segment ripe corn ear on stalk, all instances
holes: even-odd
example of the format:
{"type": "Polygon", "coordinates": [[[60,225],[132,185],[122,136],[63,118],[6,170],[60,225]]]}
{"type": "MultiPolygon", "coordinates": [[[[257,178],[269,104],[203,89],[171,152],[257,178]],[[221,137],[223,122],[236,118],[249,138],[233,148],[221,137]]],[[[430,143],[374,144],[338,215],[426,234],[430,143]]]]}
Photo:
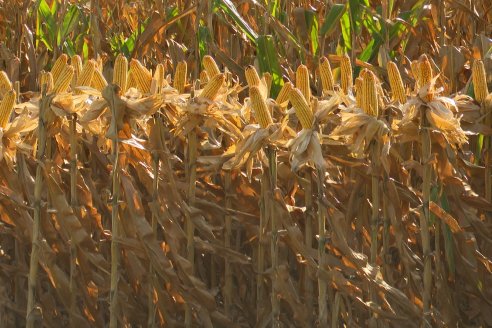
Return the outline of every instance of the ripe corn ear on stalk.
{"type": "Polygon", "coordinates": [[[358,108],[362,108],[362,103],[363,85],[363,79],[361,75],[355,79],[355,83],[356,99],[356,105],[358,108]]]}
{"type": "Polygon", "coordinates": [[[361,103],[363,111],[367,114],[378,118],[378,97],[376,83],[376,78],[373,72],[369,70],[365,69],[362,75],[362,96],[361,103]]]}
{"type": "Polygon", "coordinates": [[[140,63],[141,62],[135,59],[132,59],[130,63],[130,69],[132,73],[134,79],[136,83],[137,88],[143,93],[149,93],[150,91],[152,76],[149,70],[140,63]]]}
{"type": "Polygon", "coordinates": [[[41,92],[43,90],[43,86],[46,85],[46,93],[50,93],[52,91],[54,83],[53,82],[53,77],[51,72],[42,71],[40,72],[39,81],[40,88],[41,92]]]}
{"type": "Polygon", "coordinates": [[[101,91],[107,86],[107,82],[103,75],[101,71],[97,70],[94,73],[91,83],[91,86],[96,89],[100,91],[101,91]]]}
{"type": "Polygon", "coordinates": [[[202,91],[200,95],[200,97],[205,98],[214,101],[218,94],[220,89],[225,81],[225,75],[222,73],[217,75],[208,82],[202,91]]]}
{"type": "Polygon", "coordinates": [[[90,60],[85,63],[85,64],[77,80],[76,85],[77,86],[90,86],[94,73],[96,69],[96,63],[94,60],[90,60]]]}
{"type": "Polygon", "coordinates": [[[58,78],[67,64],[68,58],[69,57],[65,54],[63,54],[59,56],[55,62],[51,70],[51,72],[53,76],[53,80],[56,82],[58,78]]]}
{"type": "Polygon", "coordinates": [[[255,86],[259,86],[261,82],[258,74],[255,67],[251,65],[249,65],[245,70],[245,76],[249,87],[255,86]]]}
{"type": "Polygon", "coordinates": [[[162,87],[164,83],[165,75],[165,69],[163,64],[161,63],[157,65],[154,73],[154,77],[153,77],[156,81],[158,87],[162,87]]]}
{"type": "Polygon", "coordinates": [[[174,88],[180,93],[183,93],[185,88],[187,75],[187,65],[186,61],[181,61],[177,64],[173,83],[174,88]]]}
{"type": "Polygon", "coordinates": [[[0,104],[0,126],[1,128],[5,128],[8,122],[13,110],[14,104],[15,106],[16,96],[17,96],[15,91],[13,90],[9,90],[1,101],[0,104]]]}
{"type": "Polygon", "coordinates": [[[12,89],[12,85],[5,71],[0,71],[0,96],[1,96],[6,92],[11,89],[12,89]]]}
{"type": "Polygon", "coordinates": [[[212,78],[219,74],[220,74],[220,70],[214,58],[209,55],[205,55],[203,58],[203,66],[205,69],[206,73],[207,73],[209,78],[212,78]]]}
{"type": "Polygon", "coordinates": [[[124,55],[120,54],[116,57],[113,72],[113,84],[114,84],[118,85],[121,89],[124,93],[127,89],[128,67],[128,61],[127,59],[124,55]]]}
{"type": "Polygon", "coordinates": [[[319,72],[321,80],[323,92],[331,91],[334,90],[334,81],[331,66],[327,58],[326,57],[322,57],[320,61],[319,72]]]}
{"type": "Polygon", "coordinates": [[[131,69],[128,71],[127,86],[127,90],[131,88],[137,88],[137,84],[133,73],[131,69]]]}
{"type": "Polygon", "coordinates": [[[53,88],[53,92],[56,93],[63,93],[67,91],[72,81],[74,73],[74,69],[73,66],[69,65],[65,65],[62,72],[61,73],[55,83],[53,88]]]}
{"type": "Polygon", "coordinates": [[[425,100],[427,101],[431,101],[433,97],[433,87],[431,84],[433,77],[433,73],[432,69],[431,64],[427,56],[425,54],[420,57],[419,63],[418,82],[419,87],[421,88],[427,85],[429,85],[429,93],[425,96],[425,100]]]}
{"type": "Polygon", "coordinates": [[[488,89],[485,69],[484,64],[482,60],[475,60],[472,67],[472,76],[474,91],[475,98],[478,103],[483,103],[488,95],[488,89]]]}
{"type": "Polygon", "coordinates": [[[308,129],[312,128],[313,124],[314,116],[312,111],[308,103],[302,93],[298,88],[293,88],[290,92],[289,98],[294,108],[296,115],[301,123],[302,129],[308,129]]]}
{"type": "Polygon", "coordinates": [[[296,88],[300,90],[304,97],[307,102],[309,103],[311,99],[311,94],[309,78],[309,72],[306,66],[301,64],[297,69],[296,72],[296,88]]]}
{"type": "Polygon", "coordinates": [[[399,101],[403,105],[406,101],[406,94],[404,84],[397,66],[395,63],[390,61],[387,65],[388,77],[393,99],[399,101]]]}
{"type": "Polygon", "coordinates": [[[72,83],[74,87],[75,86],[78,78],[83,68],[82,61],[81,57],[79,55],[75,55],[71,57],[70,65],[74,68],[74,74],[72,79],[72,83]]]}
{"type": "Polygon", "coordinates": [[[268,96],[270,93],[271,87],[273,79],[271,74],[268,72],[264,72],[262,76],[266,84],[266,85],[268,92],[268,96]]]}
{"type": "Polygon", "coordinates": [[[276,99],[276,103],[279,104],[281,104],[289,100],[291,89],[292,91],[293,86],[291,82],[288,82],[284,84],[279,93],[276,99]]]}
{"type": "Polygon", "coordinates": [[[267,128],[273,121],[267,106],[266,102],[263,98],[259,89],[257,86],[251,86],[250,89],[250,99],[251,105],[254,111],[255,117],[257,121],[262,128],[267,128]]]}
{"type": "Polygon", "coordinates": [[[209,80],[209,76],[207,72],[208,71],[202,70],[204,71],[201,71],[200,75],[199,79],[200,77],[200,83],[203,84],[207,83],[209,80]]]}
{"type": "Polygon", "coordinates": [[[341,85],[342,89],[345,94],[348,94],[349,90],[351,90],[353,86],[353,75],[352,66],[350,58],[346,53],[342,58],[341,60],[340,67],[340,77],[341,85]]]}

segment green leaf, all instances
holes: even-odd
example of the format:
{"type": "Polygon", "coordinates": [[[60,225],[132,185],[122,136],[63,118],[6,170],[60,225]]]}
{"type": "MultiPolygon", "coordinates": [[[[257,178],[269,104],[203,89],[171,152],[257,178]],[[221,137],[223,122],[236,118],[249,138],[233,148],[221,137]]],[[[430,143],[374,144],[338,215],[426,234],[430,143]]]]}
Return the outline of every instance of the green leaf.
{"type": "Polygon", "coordinates": [[[318,21],[316,13],[311,10],[305,10],[305,15],[306,25],[308,29],[310,40],[311,50],[312,54],[316,55],[318,51],[318,21]]]}
{"type": "Polygon", "coordinates": [[[52,50],[55,42],[55,38],[56,24],[55,20],[50,8],[45,0],[41,0],[39,4],[38,13],[40,16],[40,35],[41,39],[50,50],[52,50]],[[47,33],[44,33],[43,28],[46,28],[47,33]]]}
{"type": "Polygon", "coordinates": [[[213,6],[221,9],[238,25],[242,32],[246,34],[249,39],[255,44],[258,37],[256,32],[251,28],[238,12],[236,8],[233,3],[229,0],[215,0],[213,6]]]}
{"type": "Polygon", "coordinates": [[[334,4],[330,10],[326,15],[323,24],[321,28],[320,35],[323,36],[329,36],[334,30],[340,20],[340,19],[345,12],[347,7],[343,4],[334,4]]]}
{"type": "Polygon", "coordinates": [[[281,88],[283,84],[282,74],[279,62],[278,61],[278,56],[275,43],[273,37],[269,35],[262,35],[257,38],[257,56],[259,63],[261,73],[268,72],[272,75],[271,97],[276,97],[281,88]]]}
{"type": "Polygon", "coordinates": [[[79,8],[75,5],[71,5],[69,8],[67,13],[65,14],[60,32],[61,38],[64,39],[72,32],[77,25],[79,21],[80,12],[79,8]]]}
{"type": "Polygon", "coordinates": [[[351,48],[351,29],[350,16],[347,10],[342,16],[340,21],[341,27],[342,37],[344,44],[345,49],[350,50],[351,48]]]}
{"type": "Polygon", "coordinates": [[[484,135],[482,134],[478,134],[477,142],[476,147],[475,154],[475,159],[474,163],[478,165],[480,163],[483,146],[484,139],[484,135]]]}
{"type": "Polygon", "coordinates": [[[210,40],[210,34],[209,29],[205,26],[199,26],[198,33],[198,40],[199,50],[200,62],[202,62],[204,56],[209,53],[208,48],[208,44],[210,40]]]}

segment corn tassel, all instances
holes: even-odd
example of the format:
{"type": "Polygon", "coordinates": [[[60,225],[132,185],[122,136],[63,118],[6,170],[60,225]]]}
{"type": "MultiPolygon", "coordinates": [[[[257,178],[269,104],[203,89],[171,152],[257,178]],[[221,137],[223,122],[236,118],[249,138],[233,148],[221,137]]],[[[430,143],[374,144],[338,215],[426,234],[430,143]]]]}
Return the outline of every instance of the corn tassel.
{"type": "Polygon", "coordinates": [[[314,116],[310,107],[308,103],[300,90],[294,87],[290,92],[289,98],[294,108],[296,115],[301,123],[302,129],[308,129],[312,128],[314,116]]]}
{"type": "Polygon", "coordinates": [[[203,58],[203,66],[209,77],[210,78],[212,78],[221,73],[219,68],[216,62],[213,57],[209,56],[210,55],[205,55],[203,58]]]}
{"type": "Polygon", "coordinates": [[[309,103],[311,99],[311,94],[309,78],[309,72],[306,66],[301,64],[297,69],[296,72],[296,88],[300,90],[302,93],[306,101],[309,103]]]}
{"type": "Polygon", "coordinates": [[[272,118],[268,109],[266,102],[261,94],[260,89],[256,86],[252,86],[250,89],[250,97],[251,105],[254,111],[256,120],[262,128],[266,128],[273,123],[272,118]]]}
{"type": "Polygon", "coordinates": [[[183,93],[185,88],[187,75],[187,65],[186,61],[182,61],[177,64],[173,83],[173,87],[180,93],[183,93]]]}
{"type": "Polygon", "coordinates": [[[342,89],[345,94],[348,94],[349,90],[351,90],[353,86],[353,76],[352,65],[350,59],[350,57],[346,54],[342,57],[340,65],[341,70],[340,75],[341,73],[341,85],[342,89]]]}
{"type": "Polygon", "coordinates": [[[472,76],[474,91],[475,98],[478,103],[483,103],[488,95],[488,90],[486,74],[484,64],[482,60],[475,60],[472,67],[472,76]]]}
{"type": "Polygon", "coordinates": [[[326,57],[322,57],[320,61],[319,72],[321,80],[323,93],[324,92],[330,91],[334,90],[334,80],[330,63],[326,57]]]}
{"type": "Polygon", "coordinates": [[[16,92],[13,90],[9,90],[1,101],[0,104],[0,127],[4,129],[6,126],[12,113],[16,100],[16,92]]]}
{"type": "Polygon", "coordinates": [[[114,84],[118,85],[121,89],[123,93],[127,90],[128,68],[128,61],[127,59],[124,55],[120,54],[116,57],[113,72],[113,84],[114,84]]]}
{"type": "Polygon", "coordinates": [[[406,101],[406,96],[405,89],[400,73],[396,64],[390,61],[387,65],[387,67],[389,82],[391,88],[392,94],[393,99],[399,101],[403,105],[406,101]]]}
{"type": "Polygon", "coordinates": [[[200,97],[208,99],[214,101],[217,96],[220,90],[220,89],[225,81],[225,75],[221,73],[217,75],[209,81],[202,91],[200,95],[200,97]]]}

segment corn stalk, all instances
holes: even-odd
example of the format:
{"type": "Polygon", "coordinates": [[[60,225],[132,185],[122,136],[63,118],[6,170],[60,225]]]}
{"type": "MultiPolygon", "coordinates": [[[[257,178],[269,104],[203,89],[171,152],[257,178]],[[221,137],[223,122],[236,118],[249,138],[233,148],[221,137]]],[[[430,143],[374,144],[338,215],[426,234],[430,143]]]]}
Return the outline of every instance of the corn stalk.
{"type": "MultiPolygon", "coordinates": [[[[149,269],[149,280],[148,303],[148,318],[147,327],[155,327],[155,312],[156,310],[154,304],[154,269],[151,261],[150,260],[149,269]]],[[[154,205],[157,207],[158,201],[158,196],[159,170],[160,158],[156,151],[152,152],[153,168],[153,193],[152,197],[154,205]]],[[[154,236],[156,236],[157,232],[157,211],[152,211],[152,221],[151,223],[154,236]]]]}
{"type": "MultiPolygon", "coordinates": [[[[372,166],[371,179],[371,189],[372,197],[371,195],[372,204],[371,227],[371,237],[370,260],[371,265],[374,266],[376,265],[377,254],[378,244],[378,227],[380,203],[379,184],[380,155],[380,144],[378,140],[374,140],[371,146],[371,162],[372,166]]],[[[370,289],[371,297],[370,297],[373,302],[376,302],[376,293],[374,289],[374,285],[372,285],[370,289]]]]}
{"type": "MultiPolygon", "coordinates": [[[[225,266],[224,270],[225,280],[224,302],[226,315],[230,315],[232,303],[233,296],[232,289],[232,270],[230,260],[226,258],[225,261],[225,266]]],[[[225,173],[225,205],[226,211],[232,207],[233,193],[232,186],[231,188],[232,176],[231,178],[232,172],[228,169],[225,173]]],[[[232,216],[228,213],[226,213],[225,218],[225,228],[224,245],[227,249],[231,247],[232,227],[232,216]]]]}
{"type": "Polygon", "coordinates": [[[276,281],[277,277],[278,259],[278,230],[275,209],[275,192],[277,188],[277,153],[274,146],[268,146],[266,150],[269,163],[269,175],[270,189],[266,192],[271,198],[269,201],[269,212],[271,223],[271,235],[272,233],[271,245],[272,278],[272,293],[271,297],[273,318],[272,327],[276,328],[280,326],[279,315],[280,317],[280,302],[278,298],[276,289],[277,285],[276,281]]]}
{"type": "MultiPolygon", "coordinates": [[[[71,197],[70,201],[72,209],[75,211],[77,204],[77,132],[76,128],[77,120],[77,115],[73,113],[70,123],[70,183],[71,197]]],[[[74,315],[76,299],[75,284],[77,249],[75,244],[72,240],[70,243],[70,275],[69,279],[70,301],[70,310],[69,317],[70,325],[74,326],[74,315]]]]}
{"type": "Polygon", "coordinates": [[[318,231],[319,235],[318,246],[318,256],[319,260],[318,271],[318,310],[319,308],[318,318],[320,327],[326,327],[328,324],[327,290],[327,282],[323,279],[322,270],[324,270],[324,266],[326,261],[325,254],[326,230],[325,213],[326,209],[323,203],[324,193],[324,171],[319,169],[317,170],[318,180],[318,207],[317,211],[318,221],[318,231]]]}
{"type": "Polygon", "coordinates": [[[34,210],[33,223],[32,246],[28,280],[28,294],[26,318],[26,328],[33,328],[35,325],[36,314],[34,313],[35,309],[35,291],[37,287],[38,266],[40,249],[40,231],[41,227],[40,223],[41,217],[41,196],[43,189],[43,166],[42,162],[45,157],[47,134],[47,127],[48,123],[46,119],[46,113],[50,110],[49,107],[52,99],[52,95],[46,96],[46,86],[43,86],[42,99],[41,97],[38,126],[38,147],[36,155],[37,161],[34,195],[34,202],[33,206],[34,210]]]}

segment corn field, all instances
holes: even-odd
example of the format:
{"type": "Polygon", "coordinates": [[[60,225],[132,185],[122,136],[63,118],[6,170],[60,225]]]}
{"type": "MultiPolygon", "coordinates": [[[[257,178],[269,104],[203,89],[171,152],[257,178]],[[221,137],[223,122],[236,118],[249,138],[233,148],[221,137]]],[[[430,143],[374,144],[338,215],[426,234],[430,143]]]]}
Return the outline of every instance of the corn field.
{"type": "Polygon", "coordinates": [[[492,92],[492,4],[486,0],[342,1],[233,1],[229,0],[121,1],[0,0],[0,327],[492,327],[492,92]]]}

